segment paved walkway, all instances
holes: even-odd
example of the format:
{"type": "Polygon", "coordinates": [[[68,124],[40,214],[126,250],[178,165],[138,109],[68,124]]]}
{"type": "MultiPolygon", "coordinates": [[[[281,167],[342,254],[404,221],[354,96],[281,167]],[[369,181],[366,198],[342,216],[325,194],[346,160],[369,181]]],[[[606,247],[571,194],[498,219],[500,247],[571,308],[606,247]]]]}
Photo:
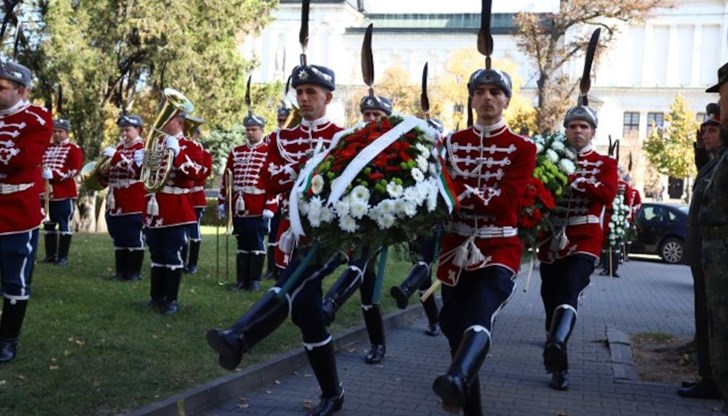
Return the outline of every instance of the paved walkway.
{"type": "MultiPolygon", "coordinates": [[[[483,411],[488,415],[611,415],[719,415],[720,402],[713,400],[684,400],[675,394],[677,385],[638,382],[631,366],[627,334],[639,332],[660,332],[684,338],[690,338],[693,332],[692,303],[692,281],[688,267],[634,260],[620,266],[621,279],[611,279],[595,275],[580,304],[578,321],[569,345],[571,369],[571,389],[567,392],[557,392],[546,387],[549,377],[542,368],[541,349],[544,339],[543,312],[540,300],[538,270],[534,271],[529,290],[524,293],[525,277],[519,277],[517,291],[498,317],[495,325],[493,347],[481,370],[483,411]]],[[[395,415],[400,416],[451,415],[438,407],[438,397],[432,392],[431,385],[436,375],[445,371],[449,363],[449,354],[445,337],[430,338],[424,335],[425,320],[418,311],[410,311],[409,323],[392,329],[387,334],[388,353],[382,365],[365,365],[362,358],[369,343],[360,341],[340,350],[337,355],[340,377],[346,391],[344,408],[336,415],[395,415]]],[[[207,416],[266,415],[284,416],[305,414],[306,408],[318,402],[318,387],[309,367],[305,365],[297,371],[255,388],[237,390],[203,412],[188,410],[187,414],[199,414],[207,416]]],[[[207,397],[223,397],[218,388],[207,386],[207,397]]]]}

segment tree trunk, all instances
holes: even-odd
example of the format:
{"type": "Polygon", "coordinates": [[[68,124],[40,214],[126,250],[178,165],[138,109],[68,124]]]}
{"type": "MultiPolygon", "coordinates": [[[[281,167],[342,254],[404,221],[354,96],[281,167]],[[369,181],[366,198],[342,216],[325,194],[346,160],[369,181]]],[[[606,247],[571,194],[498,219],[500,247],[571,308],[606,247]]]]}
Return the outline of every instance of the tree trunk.
{"type": "Polygon", "coordinates": [[[82,190],[79,194],[79,196],[76,202],[77,206],[73,216],[72,227],[75,232],[93,232],[96,228],[96,192],[89,193],[82,190]]]}
{"type": "Polygon", "coordinates": [[[107,233],[108,231],[107,225],[105,217],[106,205],[106,198],[101,198],[100,206],[98,210],[95,231],[98,233],[107,233]]]}

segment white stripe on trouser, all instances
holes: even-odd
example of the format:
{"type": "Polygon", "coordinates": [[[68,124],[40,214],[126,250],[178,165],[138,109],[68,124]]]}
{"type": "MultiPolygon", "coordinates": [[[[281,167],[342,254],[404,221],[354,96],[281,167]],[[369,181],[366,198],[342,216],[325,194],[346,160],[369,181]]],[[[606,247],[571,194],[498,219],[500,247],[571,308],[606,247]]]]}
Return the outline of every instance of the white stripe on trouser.
{"type": "Polygon", "coordinates": [[[572,306],[568,304],[560,304],[562,305],[558,305],[554,310],[554,314],[559,309],[569,309],[573,311],[576,317],[577,315],[578,317],[577,309],[572,306]]]}
{"type": "Polygon", "coordinates": [[[332,337],[330,334],[326,339],[320,342],[314,343],[303,343],[304,348],[309,351],[310,351],[317,347],[321,347],[325,345],[326,345],[332,341],[332,337]]]}
{"type": "MultiPolygon", "coordinates": [[[[502,302],[500,306],[496,309],[491,317],[491,331],[493,330],[494,326],[495,319],[498,314],[502,309],[508,302],[512,297],[516,290],[517,285],[516,285],[515,281],[511,281],[513,282],[513,288],[511,293],[506,300],[502,302]]],[[[490,336],[490,331],[489,334],[490,336]]]]}

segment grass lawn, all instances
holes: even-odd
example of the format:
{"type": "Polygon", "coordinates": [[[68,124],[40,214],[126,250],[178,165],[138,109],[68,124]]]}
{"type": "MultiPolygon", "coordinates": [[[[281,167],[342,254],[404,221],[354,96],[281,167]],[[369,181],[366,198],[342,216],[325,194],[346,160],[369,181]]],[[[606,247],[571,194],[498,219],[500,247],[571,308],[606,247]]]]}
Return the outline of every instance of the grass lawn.
{"type": "MultiPolygon", "coordinates": [[[[67,268],[36,263],[29,307],[22,331],[16,360],[0,368],[0,415],[109,415],[123,413],[227,374],[217,363],[216,354],[205,342],[204,332],[211,327],[226,327],[248,309],[261,293],[241,293],[228,291],[217,282],[225,280],[225,276],[216,277],[216,237],[214,227],[203,227],[204,236],[197,275],[184,275],[179,297],[180,312],[172,317],[145,310],[149,289],[149,256],[146,252],[142,282],[130,283],[112,280],[114,257],[111,239],[107,234],[76,234],[73,239],[67,268]]],[[[256,363],[288,350],[301,347],[299,331],[289,320],[275,333],[255,347],[254,352],[244,357],[243,366],[256,363]]],[[[411,262],[399,258],[390,251],[383,289],[382,304],[385,312],[396,309],[393,299],[388,294],[390,287],[401,282],[410,267],[411,262]]],[[[334,333],[362,323],[358,295],[354,296],[337,315],[337,320],[330,329],[334,333]]],[[[230,237],[230,279],[235,280],[234,238],[230,237]]],[[[224,275],[225,236],[220,236],[221,271],[224,275]]],[[[43,235],[41,234],[37,258],[44,257],[43,235]]],[[[262,287],[266,291],[274,282],[264,281],[262,287]]],[[[333,283],[337,273],[326,280],[326,286],[333,283]]]]}

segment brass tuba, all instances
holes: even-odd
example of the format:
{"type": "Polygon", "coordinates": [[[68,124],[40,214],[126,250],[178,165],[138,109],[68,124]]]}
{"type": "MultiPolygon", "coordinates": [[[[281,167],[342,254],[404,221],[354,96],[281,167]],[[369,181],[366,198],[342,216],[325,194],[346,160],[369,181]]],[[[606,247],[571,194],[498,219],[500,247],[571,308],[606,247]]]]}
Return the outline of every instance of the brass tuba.
{"type": "Polygon", "coordinates": [[[95,160],[84,165],[79,173],[79,177],[82,184],[89,190],[98,191],[103,189],[107,186],[101,182],[100,178],[107,176],[110,169],[110,162],[111,158],[103,156],[95,160]]]}
{"type": "Polygon", "coordinates": [[[184,136],[188,138],[192,138],[195,130],[201,125],[205,123],[205,120],[196,116],[188,114],[185,118],[184,126],[183,130],[184,136]]]}
{"type": "Polygon", "coordinates": [[[178,112],[182,111],[189,113],[193,111],[194,107],[190,100],[177,90],[170,88],[165,88],[163,92],[164,100],[161,108],[145,139],[145,152],[141,170],[140,178],[148,192],[157,192],[163,188],[168,180],[171,172],[174,158],[174,154],[172,150],[166,148],[164,142],[160,141],[160,136],[165,134],[162,129],[178,112]]]}

